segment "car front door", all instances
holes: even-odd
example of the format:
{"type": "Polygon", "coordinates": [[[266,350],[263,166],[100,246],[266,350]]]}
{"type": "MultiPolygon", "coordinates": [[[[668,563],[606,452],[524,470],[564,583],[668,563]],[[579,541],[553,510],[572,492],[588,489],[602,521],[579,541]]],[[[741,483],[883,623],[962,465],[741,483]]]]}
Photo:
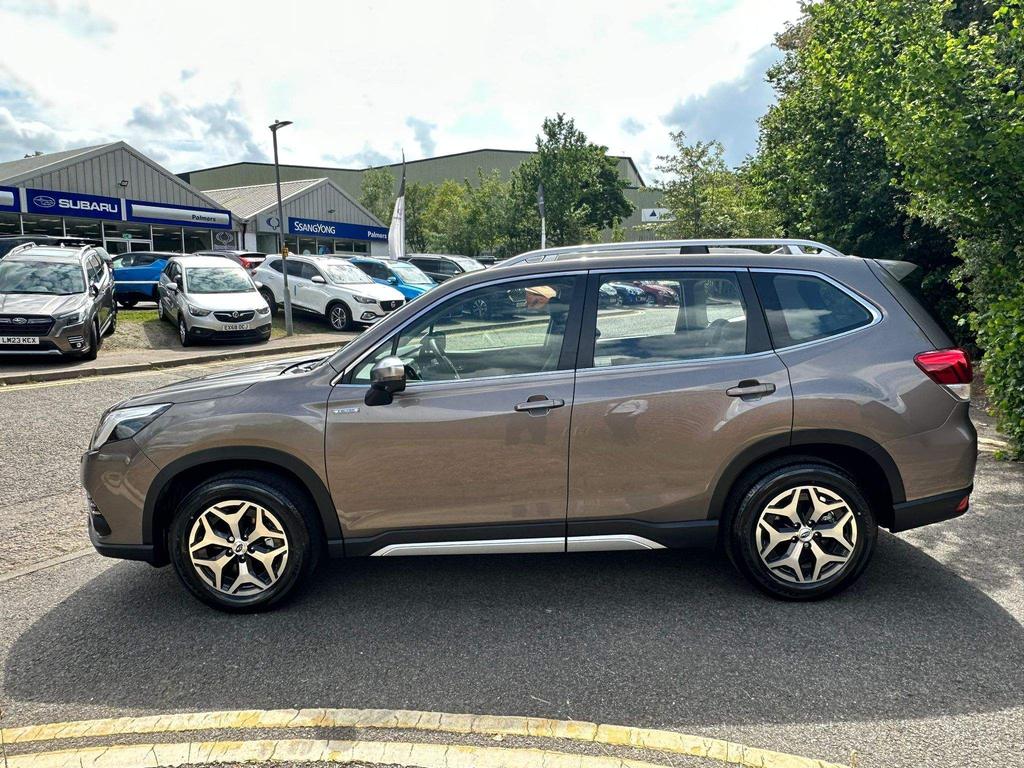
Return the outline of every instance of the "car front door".
{"type": "Polygon", "coordinates": [[[573,411],[569,479],[568,550],[592,548],[595,536],[604,537],[605,548],[645,548],[712,541],[718,521],[707,519],[727,467],[745,451],[767,440],[786,445],[792,427],[792,398],[787,370],[769,344],[762,314],[747,270],[661,270],[649,271],[601,271],[592,273],[582,333],[573,411]],[[665,303],[624,307],[598,302],[601,285],[639,280],[667,288],[665,303]]]}
{"type": "MultiPolygon", "coordinates": [[[[296,282],[296,303],[309,310],[325,315],[328,301],[328,285],[326,279],[320,270],[313,264],[309,262],[302,262],[299,278],[296,282]],[[316,277],[320,278],[321,282],[313,282],[316,277]]],[[[289,273],[290,281],[293,274],[289,273]]]]}
{"type": "Polygon", "coordinates": [[[485,551],[564,551],[570,417],[573,399],[574,368],[585,275],[560,273],[554,276],[504,281],[466,290],[431,305],[362,358],[353,363],[330,396],[327,418],[326,461],[331,493],[340,515],[348,554],[402,554],[485,551]],[[483,323],[466,321],[462,307],[480,296],[505,295],[511,288],[534,289],[547,298],[516,316],[483,323]],[[388,405],[367,405],[365,401],[373,363],[395,354],[407,365],[407,387],[388,405]]]}

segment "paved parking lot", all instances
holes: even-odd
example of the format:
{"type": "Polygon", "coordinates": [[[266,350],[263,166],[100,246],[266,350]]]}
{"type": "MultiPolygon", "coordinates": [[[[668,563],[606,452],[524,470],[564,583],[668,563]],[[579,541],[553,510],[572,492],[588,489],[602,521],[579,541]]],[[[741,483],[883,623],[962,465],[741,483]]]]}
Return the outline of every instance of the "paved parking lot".
{"type": "MultiPolygon", "coordinates": [[[[328,563],[314,588],[284,609],[268,615],[233,617],[211,611],[184,594],[171,571],[87,555],[3,581],[20,568],[85,547],[77,462],[101,411],[124,396],[216,368],[206,366],[0,390],[0,656],[4,726],[152,712],[294,707],[371,707],[536,716],[672,729],[846,763],[856,751],[858,766],[1024,766],[1024,561],[1019,524],[1024,491],[1024,468],[982,455],[972,513],[959,520],[897,537],[882,533],[875,561],[861,582],[834,600],[806,605],[778,603],[753,592],[723,559],[706,553],[612,553],[581,555],[387,559],[328,563]]],[[[983,424],[984,447],[997,437],[983,424]]]]}

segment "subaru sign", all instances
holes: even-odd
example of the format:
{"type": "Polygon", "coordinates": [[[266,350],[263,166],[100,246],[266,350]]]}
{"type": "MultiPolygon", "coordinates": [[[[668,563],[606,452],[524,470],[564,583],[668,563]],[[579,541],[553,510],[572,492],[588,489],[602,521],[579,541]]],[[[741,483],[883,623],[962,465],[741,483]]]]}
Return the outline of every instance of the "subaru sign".
{"type": "Polygon", "coordinates": [[[20,208],[20,197],[18,188],[0,186],[0,211],[10,211],[17,212],[20,208]]]}
{"type": "Polygon", "coordinates": [[[226,210],[182,206],[170,204],[128,200],[127,220],[148,223],[220,229],[231,229],[231,213],[226,210]]]}
{"type": "Polygon", "coordinates": [[[122,211],[120,199],[86,194],[33,189],[29,188],[26,192],[27,211],[31,213],[73,217],[81,217],[120,220],[122,211]]]}
{"type": "Polygon", "coordinates": [[[384,227],[333,222],[293,217],[288,217],[288,233],[316,237],[346,239],[387,241],[388,229],[384,227]]]}

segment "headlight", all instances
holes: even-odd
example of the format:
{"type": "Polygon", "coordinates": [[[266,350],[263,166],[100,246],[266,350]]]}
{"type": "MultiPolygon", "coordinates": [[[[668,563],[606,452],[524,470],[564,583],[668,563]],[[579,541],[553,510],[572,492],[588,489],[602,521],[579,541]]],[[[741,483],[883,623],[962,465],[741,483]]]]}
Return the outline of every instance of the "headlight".
{"type": "Polygon", "coordinates": [[[139,406],[113,410],[104,415],[93,437],[91,444],[91,449],[95,450],[111,440],[123,440],[132,437],[154,420],[171,406],[170,402],[152,405],[139,406]]]}
{"type": "Polygon", "coordinates": [[[376,299],[369,297],[357,295],[353,295],[353,298],[358,302],[364,304],[368,304],[375,305],[379,302],[376,299]]]}
{"type": "Polygon", "coordinates": [[[88,314],[88,306],[83,306],[71,312],[59,315],[54,319],[70,324],[76,324],[84,322],[88,314]]]}
{"type": "Polygon", "coordinates": [[[266,316],[270,314],[270,310],[269,306],[265,306],[256,310],[257,314],[261,316],[266,316]]]}
{"type": "Polygon", "coordinates": [[[211,310],[199,308],[192,305],[188,303],[188,310],[191,315],[195,317],[201,317],[206,316],[210,314],[211,310]]]}

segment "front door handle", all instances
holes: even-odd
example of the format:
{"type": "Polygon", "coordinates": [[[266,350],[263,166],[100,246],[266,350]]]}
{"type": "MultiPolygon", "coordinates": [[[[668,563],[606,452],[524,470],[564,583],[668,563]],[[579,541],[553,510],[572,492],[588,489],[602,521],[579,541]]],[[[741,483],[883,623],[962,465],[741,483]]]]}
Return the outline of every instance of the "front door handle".
{"type": "Polygon", "coordinates": [[[726,394],[731,397],[736,397],[759,396],[775,393],[776,387],[773,383],[761,383],[755,380],[745,380],[740,382],[737,386],[731,387],[726,390],[726,394]]]}
{"type": "Polygon", "coordinates": [[[563,399],[545,399],[531,399],[525,402],[516,404],[513,409],[518,412],[526,412],[546,410],[562,407],[566,404],[563,399]]]}

